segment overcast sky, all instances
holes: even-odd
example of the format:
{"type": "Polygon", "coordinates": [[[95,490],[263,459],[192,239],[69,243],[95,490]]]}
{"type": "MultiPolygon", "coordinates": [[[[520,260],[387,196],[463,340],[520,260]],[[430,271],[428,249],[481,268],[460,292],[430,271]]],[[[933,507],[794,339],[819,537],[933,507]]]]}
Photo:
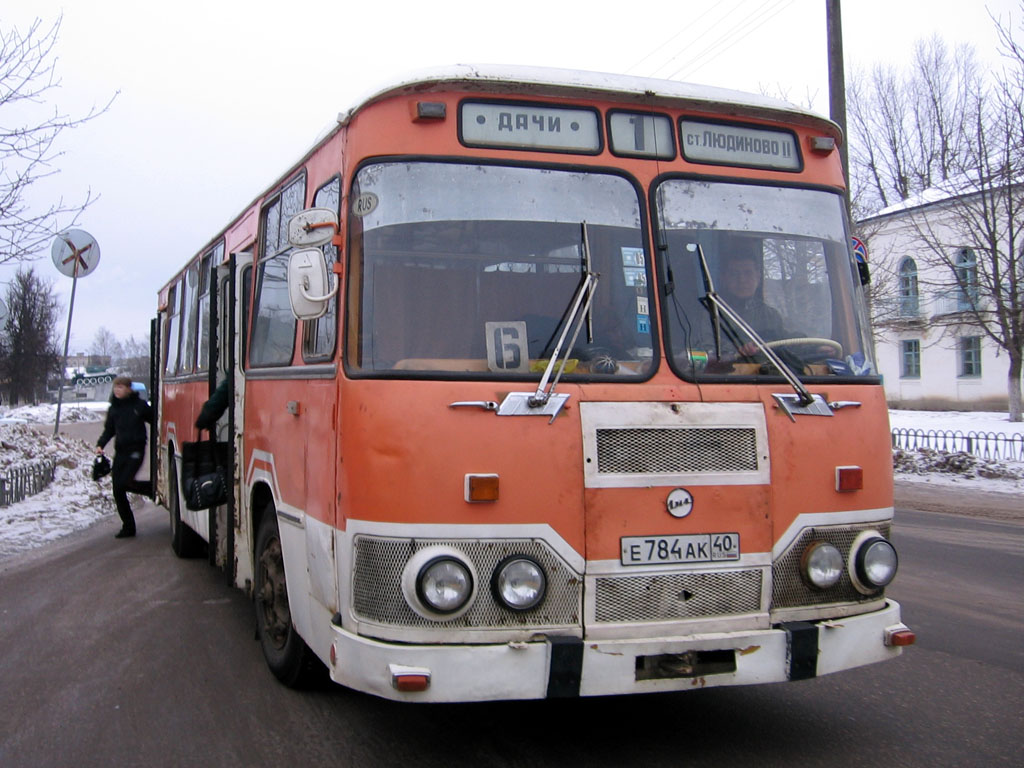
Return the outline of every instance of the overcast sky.
{"type": "MultiPolygon", "coordinates": [[[[35,17],[48,24],[64,13],[58,48],[61,88],[50,95],[60,109],[76,116],[118,94],[107,115],[61,137],[60,174],[33,192],[78,201],[89,190],[100,197],[78,225],[96,238],[102,251],[98,270],[79,282],[74,309],[71,351],[87,351],[100,325],[122,338],[144,336],[155,313],[157,289],[223,226],[306,151],[318,134],[360,95],[388,78],[414,69],[456,63],[488,63],[551,66],[660,77],[779,95],[828,113],[825,0],[649,0],[601,4],[571,0],[513,2],[298,0],[272,3],[261,0],[178,0],[169,4],[131,0],[7,0],[0,27],[26,29],[35,17]]],[[[1018,18],[1019,0],[847,0],[841,8],[847,69],[883,61],[901,65],[909,61],[916,40],[938,33],[950,44],[968,42],[995,66],[995,31],[987,13],[1018,18]]],[[[38,272],[52,279],[66,307],[72,280],[57,273],[47,250],[35,264],[38,272]]],[[[10,280],[12,268],[0,266],[0,282],[10,280]]]]}

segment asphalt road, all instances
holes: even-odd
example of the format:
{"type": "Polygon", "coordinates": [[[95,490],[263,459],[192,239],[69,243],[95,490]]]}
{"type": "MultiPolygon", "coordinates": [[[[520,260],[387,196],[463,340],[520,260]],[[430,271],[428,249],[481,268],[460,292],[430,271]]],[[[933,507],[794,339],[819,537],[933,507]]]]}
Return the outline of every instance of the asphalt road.
{"type": "Polygon", "coordinates": [[[1024,600],[1024,524],[899,510],[895,538],[901,553],[901,574],[890,594],[904,604],[906,619],[919,634],[918,645],[893,662],[804,682],[667,695],[580,700],[420,706],[395,704],[330,685],[297,693],[278,684],[262,662],[249,601],[202,560],[180,561],[171,554],[166,513],[150,506],[139,514],[139,537],[115,542],[113,518],[46,548],[0,563],[0,765],[4,768],[59,766],[536,766],[899,766],[1018,765],[1024,727],[1024,600]]]}

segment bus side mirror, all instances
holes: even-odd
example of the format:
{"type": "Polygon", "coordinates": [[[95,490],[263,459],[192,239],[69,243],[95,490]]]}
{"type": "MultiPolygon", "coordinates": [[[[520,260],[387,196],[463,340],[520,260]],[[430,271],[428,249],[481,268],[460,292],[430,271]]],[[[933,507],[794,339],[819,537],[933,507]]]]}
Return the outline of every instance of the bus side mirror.
{"type": "Polygon", "coordinates": [[[292,216],[288,221],[287,230],[289,244],[297,248],[310,247],[318,247],[330,242],[339,229],[337,216],[333,210],[326,208],[310,208],[292,216]]]}
{"type": "Polygon", "coordinates": [[[315,320],[326,313],[330,299],[337,293],[341,279],[336,280],[333,289],[329,288],[328,272],[323,254],[319,248],[303,248],[292,253],[289,258],[287,276],[289,297],[292,313],[299,320],[315,320]]]}

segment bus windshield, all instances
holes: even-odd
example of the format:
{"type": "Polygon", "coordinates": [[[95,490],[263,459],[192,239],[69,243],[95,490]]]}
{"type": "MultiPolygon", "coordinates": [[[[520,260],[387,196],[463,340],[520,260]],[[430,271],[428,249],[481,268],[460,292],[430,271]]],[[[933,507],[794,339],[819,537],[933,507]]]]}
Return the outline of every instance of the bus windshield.
{"type": "Polygon", "coordinates": [[[651,371],[653,357],[648,280],[649,259],[644,252],[638,191],[626,178],[612,174],[478,164],[397,161],[369,164],[359,170],[352,193],[349,343],[348,365],[356,372],[430,376],[458,374],[538,379],[549,361],[582,278],[587,270],[600,275],[588,316],[566,362],[565,377],[638,377],[651,371]]]}
{"type": "Polygon", "coordinates": [[[727,375],[779,375],[750,335],[705,298],[713,289],[798,376],[862,376],[875,374],[862,288],[849,252],[842,197],[831,192],[787,187],[670,178],[659,185],[656,196],[658,228],[668,251],[661,271],[665,284],[669,360],[684,377],[727,375]]]}

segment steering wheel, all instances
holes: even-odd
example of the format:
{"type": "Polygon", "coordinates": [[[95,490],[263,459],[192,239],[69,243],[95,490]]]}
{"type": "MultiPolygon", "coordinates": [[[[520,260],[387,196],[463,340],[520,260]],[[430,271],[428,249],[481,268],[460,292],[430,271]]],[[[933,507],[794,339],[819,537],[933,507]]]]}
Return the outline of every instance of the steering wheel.
{"type": "Polygon", "coordinates": [[[828,347],[835,358],[842,358],[843,346],[833,339],[812,337],[797,337],[766,342],[767,347],[772,349],[781,348],[792,349],[795,354],[797,350],[806,350],[808,359],[822,359],[825,357],[820,352],[820,347],[828,347]]]}

